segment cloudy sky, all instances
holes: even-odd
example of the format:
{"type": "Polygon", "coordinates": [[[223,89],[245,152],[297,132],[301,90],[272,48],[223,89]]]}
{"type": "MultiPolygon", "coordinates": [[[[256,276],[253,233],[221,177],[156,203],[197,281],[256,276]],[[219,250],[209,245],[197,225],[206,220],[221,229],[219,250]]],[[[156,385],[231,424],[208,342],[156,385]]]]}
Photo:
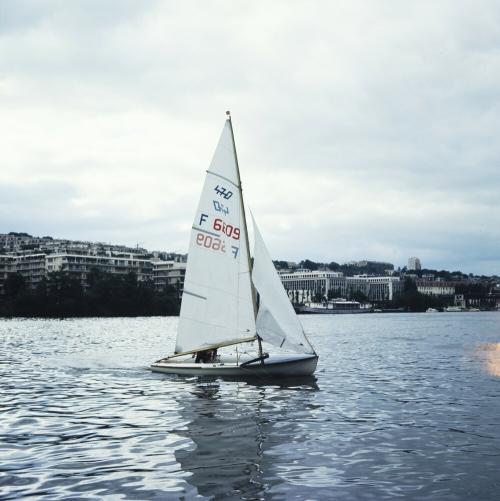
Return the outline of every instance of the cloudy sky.
{"type": "Polygon", "coordinates": [[[490,1],[197,1],[50,1],[0,0],[0,232],[23,231],[36,235],[103,241],[185,252],[201,185],[229,108],[232,112],[246,200],[258,220],[273,258],[347,261],[361,259],[386,260],[402,267],[410,256],[419,256],[425,266],[500,275],[500,2],[490,1]]]}

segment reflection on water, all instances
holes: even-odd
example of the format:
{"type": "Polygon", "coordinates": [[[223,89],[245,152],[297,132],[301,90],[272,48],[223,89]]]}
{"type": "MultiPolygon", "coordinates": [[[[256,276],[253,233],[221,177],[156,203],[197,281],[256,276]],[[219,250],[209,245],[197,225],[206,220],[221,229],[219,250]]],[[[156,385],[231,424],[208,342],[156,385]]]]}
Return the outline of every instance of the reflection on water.
{"type": "Polygon", "coordinates": [[[215,383],[210,385],[196,385],[193,391],[195,398],[186,402],[181,412],[182,418],[187,420],[188,424],[184,433],[193,443],[191,448],[177,451],[176,458],[183,470],[192,474],[188,480],[190,484],[196,486],[200,494],[209,497],[215,496],[219,498],[225,496],[243,495],[251,498],[259,495],[265,486],[258,480],[264,440],[262,427],[266,426],[259,414],[260,398],[248,403],[232,399],[226,404],[219,401],[219,385],[215,383]]]}
{"type": "Polygon", "coordinates": [[[305,327],[320,355],[316,379],[250,382],[176,377],[148,372],[147,365],[173,347],[177,318],[91,319],[61,321],[27,320],[0,321],[0,499],[26,498],[47,501],[67,500],[240,499],[440,499],[497,499],[500,462],[500,404],[499,365],[500,313],[443,314],[433,316],[416,314],[316,316],[302,317],[305,327]]]}
{"type": "Polygon", "coordinates": [[[301,392],[300,400],[302,405],[307,405],[309,392],[318,388],[313,377],[306,380],[286,383],[282,382],[278,388],[273,381],[273,386],[267,387],[262,380],[258,387],[247,383],[233,383],[229,388],[221,389],[221,382],[200,382],[193,385],[192,392],[193,397],[184,400],[181,412],[182,419],[187,421],[186,428],[179,433],[193,441],[192,447],[178,450],[175,455],[183,470],[192,474],[187,481],[197,487],[199,494],[211,498],[227,498],[259,499],[275,485],[281,482],[278,473],[273,471],[273,449],[285,444],[290,444],[300,442],[299,425],[283,427],[283,423],[288,422],[288,406],[293,405],[294,399],[278,391],[287,388],[301,392]]]}
{"type": "Polygon", "coordinates": [[[483,362],[486,370],[489,374],[495,376],[500,377],[500,343],[499,342],[495,343],[482,343],[477,346],[475,353],[483,362]]]}

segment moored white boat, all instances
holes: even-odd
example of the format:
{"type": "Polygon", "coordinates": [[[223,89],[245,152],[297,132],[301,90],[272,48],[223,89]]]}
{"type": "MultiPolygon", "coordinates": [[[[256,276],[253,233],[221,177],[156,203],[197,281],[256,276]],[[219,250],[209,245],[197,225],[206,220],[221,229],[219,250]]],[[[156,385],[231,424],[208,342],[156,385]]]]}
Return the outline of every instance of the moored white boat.
{"type": "Polygon", "coordinates": [[[254,244],[253,266],[250,257],[248,231],[231,119],[229,113],[206,178],[192,228],[176,344],[174,353],[153,363],[150,370],[171,374],[243,377],[291,377],[312,375],[316,369],[318,356],[305,334],[278,276],[254,219],[254,244]]]}

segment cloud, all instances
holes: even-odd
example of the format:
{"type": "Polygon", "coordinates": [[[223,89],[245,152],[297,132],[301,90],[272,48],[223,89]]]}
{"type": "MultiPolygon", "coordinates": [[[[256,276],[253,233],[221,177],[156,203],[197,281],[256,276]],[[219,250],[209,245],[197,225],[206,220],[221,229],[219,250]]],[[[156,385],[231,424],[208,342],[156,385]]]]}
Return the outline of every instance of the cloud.
{"type": "Polygon", "coordinates": [[[500,126],[500,8],[496,2],[286,2],[128,2],[3,1],[0,7],[0,88],[2,155],[0,170],[0,192],[6,196],[12,185],[24,202],[0,216],[3,228],[77,238],[100,239],[179,251],[186,250],[189,229],[203,177],[218,138],[225,109],[232,109],[246,198],[260,222],[273,256],[297,260],[306,257],[319,260],[382,259],[405,265],[408,255],[418,255],[426,266],[499,274],[500,213],[498,200],[500,144],[495,138],[500,126]],[[46,202],[51,208],[42,221],[37,212],[46,202]],[[40,187],[26,200],[22,186],[40,187]],[[58,215],[55,200],[65,211],[58,215]]]}

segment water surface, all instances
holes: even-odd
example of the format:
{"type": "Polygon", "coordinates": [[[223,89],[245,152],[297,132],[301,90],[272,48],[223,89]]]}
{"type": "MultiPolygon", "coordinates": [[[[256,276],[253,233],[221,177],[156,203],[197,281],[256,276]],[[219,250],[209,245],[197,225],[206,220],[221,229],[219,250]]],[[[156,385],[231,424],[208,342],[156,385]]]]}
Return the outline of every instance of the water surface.
{"type": "Polygon", "coordinates": [[[294,381],[258,381],[254,383],[168,376],[146,371],[148,364],[173,349],[177,318],[45,320],[0,320],[0,499],[28,498],[45,500],[76,499],[274,499],[497,499],[500,483],[500,343],[500,313],[443,313],[423,314],[305,316],[300,319],[321,356],[316,378],[294,381]]]}

